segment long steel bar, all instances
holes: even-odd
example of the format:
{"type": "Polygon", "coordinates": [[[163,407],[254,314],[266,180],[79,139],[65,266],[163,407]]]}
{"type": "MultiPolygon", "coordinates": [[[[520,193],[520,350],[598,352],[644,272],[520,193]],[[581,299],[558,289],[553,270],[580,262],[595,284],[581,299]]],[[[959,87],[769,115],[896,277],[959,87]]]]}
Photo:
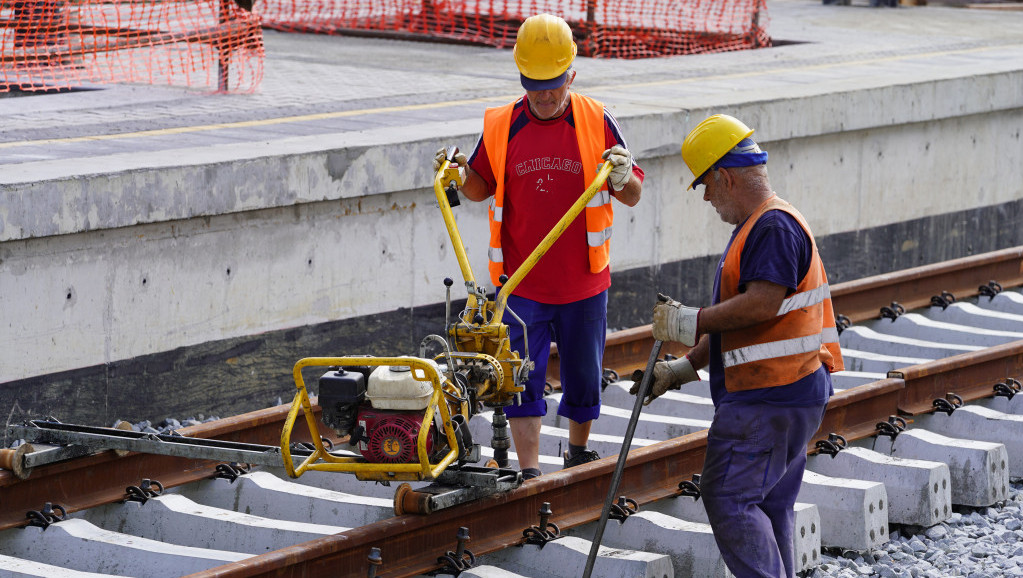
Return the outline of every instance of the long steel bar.
{"type": "Polygon", "coordinates": [[[1023,285],[1023,246],[993,252],[861,279],[833,285],[831,291],[835,311],[855,322],[879,317],[879,310],[893,301],[900,303],[907,310],[927,306],[931,301],[931,297],[946,291],[960,299],[978,294],[980,286],[993,280],[1006,287],[1023,285]]]}
{"type": "MultiPolygon", "coordinates": [[[[283,466],[280,447],[276,446],[196,438],[177,435],[147,433],[105,428],[65,424],[40,420],[33,420],[22,426],[14,425],[7,427],[13,437],[25,439],[29,442],[57,445],[77,445],[97,451],[112,449],[180,457],[214,460],[225,462],[237,462],[275,467],[283,466]]],[[[33,468],[57,461],[47,452],[34,452],[25,456],[25,466],[33,468]]],[[[292,453],[312,454],[296,447],[292,453]]]]}
{"type": "Polygon", "coordinates": [[[954,395],[966,402],[993,396],[995,385],[1003,382],[1008,378],[1018,379],[1023,372],[1023,340],[991,347],[974,353],[962,354],[889,372],[889,377],[901,379],[907,383],[905,394],[900,401],[900,412],[907,415],[914,415],[935,411],[934,400],[939,399],[949,399],[954,395]]]}
{"type": "MultiPolygon", "coordinates": [[[[120,458],[112,451],[105,451],[85,457],[35,468],[25,480],[20,479],[10,470],[0,470],[0,492],[4,506],[0,511],[0,530],[25,525],[27,511],[41,509],[46,502],[61,505],[70,513],[124,499],[124,488],[139,484],[143,478],[158,480],[164,487],[169,488],[210,477],[215,475],[218,461],[135,453],[120,458]]],[[[180,433],[191,437],[263,444],[277,444],[289,406],[280,406],[181,429],[180,433]]],[[[308,442],[310,438],[304,424],[293,432],[294,441],[308,442]]]]}
{"type": "Polygon", "coordinates": [[[591,547],[584,570],[583,578],[589,578],[593,569],[607,521],[616,495],[638,421],[643,405],[652,388],[653,369],[658,359],[663,342],[658,340],[654,344],[644,371],[640,379],[640,386],[636,394],[636,399],[613,474],[594,536],[591,542],[591,547]]]}

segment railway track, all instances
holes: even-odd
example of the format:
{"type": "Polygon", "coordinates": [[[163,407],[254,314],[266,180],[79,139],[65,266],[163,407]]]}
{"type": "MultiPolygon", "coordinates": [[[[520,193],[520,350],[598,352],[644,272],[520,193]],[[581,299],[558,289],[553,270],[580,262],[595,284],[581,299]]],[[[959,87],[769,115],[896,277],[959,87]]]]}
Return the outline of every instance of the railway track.
{"type": "MultiPolygon", "coordinates": [[[[560,472],[560,446],[567,443],[567,431],[551,410],[544,423],[541,464],[548,473],[512,491],[425,515],[394,516],[391,506],[395,488],[362,482],[349,475],[313,472],[293,481],[271,467],[245,473],[215,462],[142,454],[119,455],[108,451],[25,471],[0,471],[0,576],[109,574],[131,576],[413,576],[446,568],[450,574],[485,575],[487,565],[517,569],[520,575],[580,576],[594,520],[599,518],[632,404],[627,381],[614,381],[605,391],[605,407],[590,443],[606,459],[560,472]]],[[[841,338],[848,370],[835,375],[836,392],[814,444],[810,470],[825,469],[863,454],[908,451],[918,431],[950,437],[949,423],[979,418],[985,425],[971,430],[970,439],[1004,448],[1005,464],[992,463],[990,503],[1005,499],[1008,476],[1023,477],[1023,446],[1007,441],[1017,438],[1016,400],[1023,364],[1023,246],[1011,249],[833,286],[835,310],[849,320],[841,338]]],[[[657,533],[691,512],[694,476],[700,472],[712,406],[699,387],[670,394],[644,410],[619,487],[622,511],[640,510],[622,524],[612,521],[594,575],[666,575],[711,575],[719,570],[712,553],[694,551],[681,556],[678,529],[659,540],[657,533]],[[638,529],[611,533],[611,526],[638,529]]],[[[288,408],[281,406],[180,430],[184,436],[276,445],[288,408]]],[[[802,509],[796,520],[809,534],[797,548],[802,568],[814,568],[820,546],[837,546],[833,524],[838,523],[827,502],[802,509]]],[[[653,342],[647,326],[610,335],[604,364],[625,376],[645,362],[653,342]]],[[[896,510],[900,491],[894,484],[859,482],[859,486],[886,494],[865,540],[883,543],[891,524],[927,524],[896,510]]],[[[931,521],[940,519],[963,492],[940,489],[931,521]]],[[[958,485],[951,462],[935,474],[935,485],[958,485]]],[[[688,521],[684,543],[697,544],[702,537],[699,520],[688,521]]],[[[485,414],[472,420],[476,440],[490,439],[485,414]]],[[[0,465],[18,470],[17,451],[4,450],[0,465]]],[[[555,353],[550,373],[558,371],[555,353]]]]}

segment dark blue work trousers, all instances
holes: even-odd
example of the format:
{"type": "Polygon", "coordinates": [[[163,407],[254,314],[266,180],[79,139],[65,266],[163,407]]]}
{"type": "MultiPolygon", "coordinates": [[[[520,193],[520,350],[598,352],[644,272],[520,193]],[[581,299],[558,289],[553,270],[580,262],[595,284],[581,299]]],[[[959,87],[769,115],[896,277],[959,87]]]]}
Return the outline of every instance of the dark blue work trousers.
{"type": "Polygon", "coordinates": [[[765,578],[794,577],[795,569],[793,548],[794,516],[793,510],[805,470],[807,445],[820,426],[826,405],[807,407],[786,407],[763,404],[723,403],[717,408],[708,434],[705,461],[700,483],[701,491],[714,536],[724,561],[736,578],[761,577],[765,578]]]}

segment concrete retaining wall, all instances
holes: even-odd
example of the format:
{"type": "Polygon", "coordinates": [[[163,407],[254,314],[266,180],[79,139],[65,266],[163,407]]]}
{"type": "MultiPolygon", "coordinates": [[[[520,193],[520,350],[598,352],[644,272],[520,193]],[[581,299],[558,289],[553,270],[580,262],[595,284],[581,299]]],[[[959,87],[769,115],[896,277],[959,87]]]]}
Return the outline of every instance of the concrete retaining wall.
{"type": "MultiPolygon", "coordinates": [[[[108,407],[141,387],[164,391],[141,404],[138,418],[173,412],[182,388],[198,393],[213,388],[239,388],[238,398],[210,410],[228,412],[262,407],[279,395],[290,396],[290,366],[300,357],[313,355],[413,353],[423,335],[443,331],[443,277],[458,277],[458,268],[430,187],[429,160],[438,146],[451,144],[470,149],[481,126],[478,118],[433,126],[437,138],[406,140],[397,128],[327,137],[294,138],[240,150],[238,145],[210,146],[195,163],[165,153],[159,158],[124,158],[122,169],[94,175],[82,164],[16,165],[0,178],[0,304],[4,313],[0,343],[0,402],[27,410],[71,413],[104,422],[108,407]],[[28,391],[40,383],[72,383],[76,398],[28,391]],[[28,180],[46,167],[49,179],[28,180]]],[[[1020,244],[1023,190],[1023,72],[1010,70],[991,74],[914,79],[816,93],[811,85],[796,95],[768,90],[686,108],[660,109],[654,104],[613,106],[635,154],[648,174],[642,201],[636,208],[616,207],[610,324],[613,329],[645,323],[653,296],[659,289],[691,303],[707,303],[715,263],[731,231],[696,193],[680,190],[688,176],[677,151],[685,132],[709,114],[725,111],[747,121],[770,156],[769,170],[775,190],[802,210],[816,233],[833,282],[1020,244]]],[[[485,281],[486,206],[466,202],[454,210],[477,277],[485,281]]]]}

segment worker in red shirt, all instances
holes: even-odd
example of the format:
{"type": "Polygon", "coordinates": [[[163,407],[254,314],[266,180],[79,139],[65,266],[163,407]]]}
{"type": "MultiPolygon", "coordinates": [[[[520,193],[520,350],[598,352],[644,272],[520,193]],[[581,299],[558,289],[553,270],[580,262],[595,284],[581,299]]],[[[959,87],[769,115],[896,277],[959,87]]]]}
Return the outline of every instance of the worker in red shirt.
{"type": "MultiPolygon", "coordinates": [[[[544,386],[551,341],[556,342],[560,359],[562,396],[557,413],[570,421],[568,447],[563,456],[565,468],[600,459],[596,452],[587,448],[592,421],[600,415],[602,362],[606,333],[607,291],[610,285],[609,248],[613,222],[612,197],[630,207],[639,203],[644,172],[635,164],[616,121],[600,102],[570,91],[576,72],[571,68],[577,49],[569,25],[557,16],[542,14],[527,18],[519,28],[513,53],[526,94],[512,103],[485,111],[483,132],[470,156],[457,155],[456,163],[467,167],[462,194],[472,201],[490,200],[489,270],[492,283],[500,290],[502,274],[510,277],[592,182],[603,159],[614,164],[606,185],[508,297],[507,305],[526,325],[530,357],[535,363],[518,405],[506,408],[517,458],[524,480],[540,475],[539,448],[541,419],[546,413],[544,386]]],[[[508,327],[514,351],[524,352],[522,326],[512,322],[508,327]]],[[[442,149],[435,160],[435,169],[445,159],[442,149]]]]}

